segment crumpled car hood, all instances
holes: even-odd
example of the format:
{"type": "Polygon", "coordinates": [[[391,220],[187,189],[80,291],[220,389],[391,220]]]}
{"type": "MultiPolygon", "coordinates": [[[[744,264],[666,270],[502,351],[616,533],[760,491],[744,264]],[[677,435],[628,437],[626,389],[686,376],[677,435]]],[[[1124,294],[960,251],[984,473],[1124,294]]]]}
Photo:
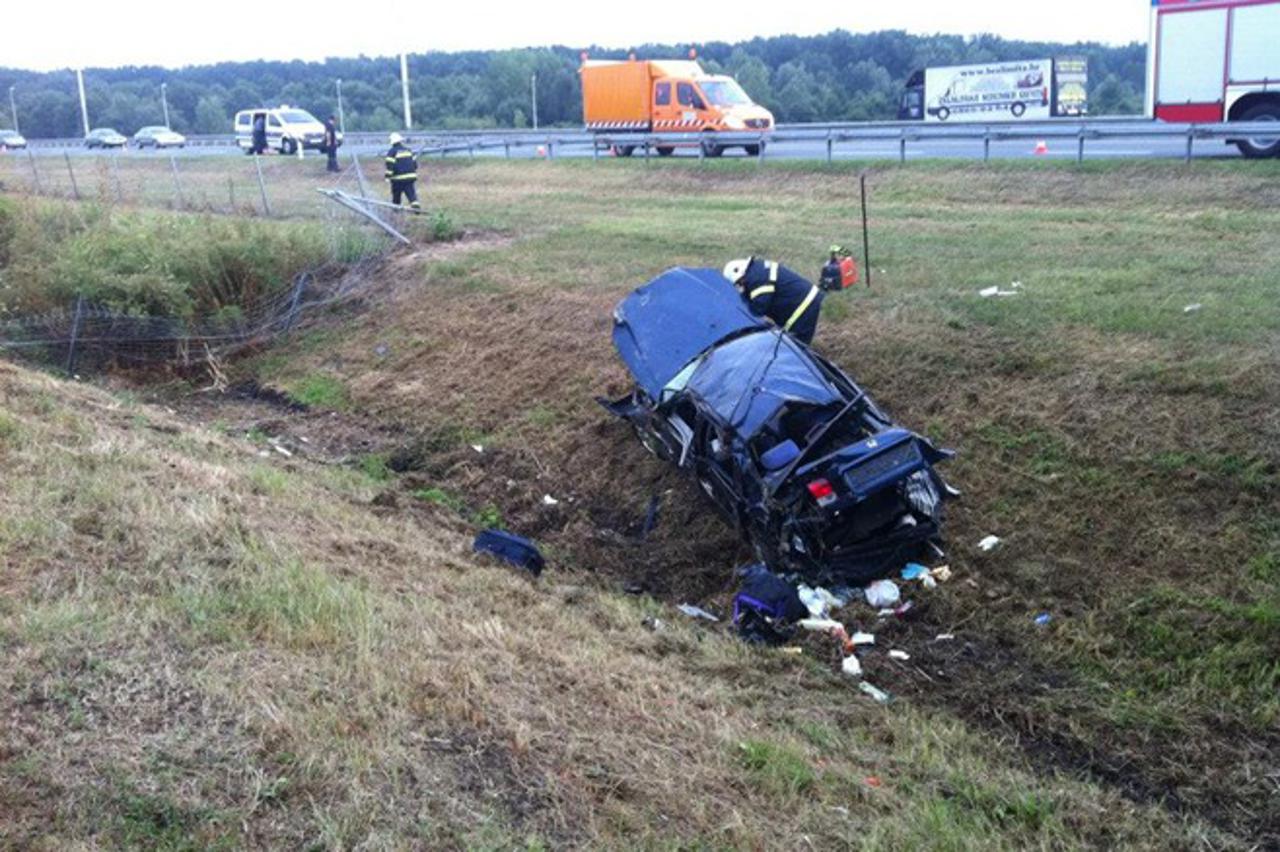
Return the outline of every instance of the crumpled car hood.
{"type": "Polygon", "coordinates": [[[659,399],[663,387],[694,358],[718,342],[746,330],[768,327],[764,320],[751,314],[736,290],[716,269],[674,267],[635,291],[619,304],[614,313],[613,341],[617,350],[638,384],[653,399],[659,399]]]}

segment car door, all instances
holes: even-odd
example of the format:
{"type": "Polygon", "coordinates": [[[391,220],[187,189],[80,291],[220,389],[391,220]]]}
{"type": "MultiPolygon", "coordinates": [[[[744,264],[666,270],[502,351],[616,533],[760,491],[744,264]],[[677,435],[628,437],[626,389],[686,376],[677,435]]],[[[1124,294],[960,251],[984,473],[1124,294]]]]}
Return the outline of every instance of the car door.
{"type": "Polygon", "coordinates": [[[269,146],[278,149],[281,147],[283,135],[283,125],[279,116],[274,113],[269,113],[267,119],[267,137],[269,146]]]}
{"type": "Polygon", "coordinates": [[[701,94],[691,81],[678,81],[676,85],[676,92],[680,123],[683,128],[698,130],[702,129],[709,117],[706,103],[701,94]]]}

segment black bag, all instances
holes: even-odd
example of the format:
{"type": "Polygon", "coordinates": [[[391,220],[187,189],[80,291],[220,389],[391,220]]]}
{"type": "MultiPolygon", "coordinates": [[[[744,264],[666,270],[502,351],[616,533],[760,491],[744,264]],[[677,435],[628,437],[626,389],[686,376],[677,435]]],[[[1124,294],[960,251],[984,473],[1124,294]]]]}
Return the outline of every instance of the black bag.
{"type": "Polygon", "coordinates": [[[535,576],[539,576],[545,567],[544,558],[535,545],[527,539],[505,531],[492,529],[479,532],[473,545],[473,552],[490,554],[516,567],[527,570],[535,576]]]}

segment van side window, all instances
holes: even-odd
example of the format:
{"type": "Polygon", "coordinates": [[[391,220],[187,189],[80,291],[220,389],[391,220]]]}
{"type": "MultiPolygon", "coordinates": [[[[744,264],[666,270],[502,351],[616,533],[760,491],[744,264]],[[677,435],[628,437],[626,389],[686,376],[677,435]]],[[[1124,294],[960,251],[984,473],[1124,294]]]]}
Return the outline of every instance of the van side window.
{"type": "Polygon", "coordinates": [[[677,86],[677,97],[679,105],[691,107],[694,105],[694,91],[692,85],[681,81],[677,86]]]}
{"type": "Polygon", "coordinates": [[[280,127],[281,123],[279,119],[276,115],[273,114],[268,116],[268,123],[270,127],[280,127]]]}
{"type": "Polygon", "coordinates": [[[237,126],[248,126],[250,123],[250,118],[248,114],[239,114],[236,118],[237,126]]]}
{"type": "Polygon", "coordinates": [[[666,106],[670,104],[671,92],[671,84],[668,82],[661,82],[656,84],[654,101],[655,105],[666,106]]]}

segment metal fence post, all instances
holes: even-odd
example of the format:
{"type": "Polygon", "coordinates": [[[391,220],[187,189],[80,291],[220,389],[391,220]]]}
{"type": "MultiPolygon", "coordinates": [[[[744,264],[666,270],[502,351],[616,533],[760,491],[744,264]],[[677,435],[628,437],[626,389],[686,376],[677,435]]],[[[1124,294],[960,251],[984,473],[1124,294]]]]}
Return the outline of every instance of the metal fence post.
{"type": "Polygon", "coordinates": [[[41,194],[43,190],[41,184],[35,159],[32,151],[28,147],[27,153],[33,175],[34,189],[37,194],[41,194]]]}
{"type": "Polygon", "coordinates": [[[826,160],[828,165],[832,164],[833,160],[833,140],[831,132],[828,131],[826,139],[826,160]]]}
{"type": "Polygon", "coordinates": [[[229,198],[229,211],[234,213],[236,205],[235,196],[234,180],[229,175],[227,181],[228,182],[229,198]]]}
{"type": "Polygon", "coordinates": [[[599,147],[596,139],[593,137],[591,142],[592,150],[592,157],[593,161],[598,161],[599,155],[599,147]]]}
{"type": "Polygon", "coordinates": [[[257,179],[259,184],[262,203],[265,215],[269,217],[272,215],[267,196],[259,155],[255,154],[253,158],[256,169],[257,179]]]}
{"type": "Polygon", "coordinates": [[[1189,164],[1192,160],[1193,151],[1194,125],[1188,127],[1187,132],[1185,162],[1189,164]]]}
{"type": "Polygon", "coordinates": [[[509,140],[504,140],[503,144],[504,148],[504,156],[506,159],[510,159],[510,144],[509,140]]]}
{"type": "Polygon", "coordinates": [[[180,208],[185,208],[185,202],[181,188],[177,164],[175,156],[171,155],[170,159],[176,199],[180,208]]]}
{"type": "Polygon", "coordinates": [[[75,200],[80,200],[80,195],[76,181],[69,153],[64,153],[64,157],[69,175],[75,200]]]}
{"type": "Polygon", "coordinates": [[[991,140],[989,127],[984,127],[983,146],[983,162],[985,163],[989,162],[990,152],[990,146],[991,140]]]}
{"type": "Polygon", "coordinates": [[[761,134],[757,145],[757,162],[762,163],[765,156],[766,146],[763,134],[761,134]]]}
{"type": "Polygon", "coordinates": [[[899,147],[900,163],[905,165],[906,155],[906,137],[905,130],[900,132],[899,147]]]}
{"type": "Polygon", "coordinates": [[[362,199],[368,198],[368,190],[361,164],[358,158],[358,154],[353,150],[351,154],[360,194],[362,199]]]}
{"type": "Polygon", "coordinates": [[[547,160],[553,160],[555,156],[554,153],[554,148],[555,142],[552,138],[548,137],[546,146],[547,152],[547,160]]]}
{"type": "Polygon", "coordinates": [[[1083,164],[1085,146],[1085,134],[1082,128],[1078,135],[1077,164],[1083,164]]]}
{"type": "Polygon", "coordinates": [[[74,375],[76,349],[83,315],[83,293],[77,297],[72,327],[69,339],[66,367],[67,376],[74,375]]]}
{"type": "Polygon", "coordinates": [[[646,165],[650,164],[649,163],[650,157],[650,141],[647,137],[644,142],[644,157],[646,165]]]}

